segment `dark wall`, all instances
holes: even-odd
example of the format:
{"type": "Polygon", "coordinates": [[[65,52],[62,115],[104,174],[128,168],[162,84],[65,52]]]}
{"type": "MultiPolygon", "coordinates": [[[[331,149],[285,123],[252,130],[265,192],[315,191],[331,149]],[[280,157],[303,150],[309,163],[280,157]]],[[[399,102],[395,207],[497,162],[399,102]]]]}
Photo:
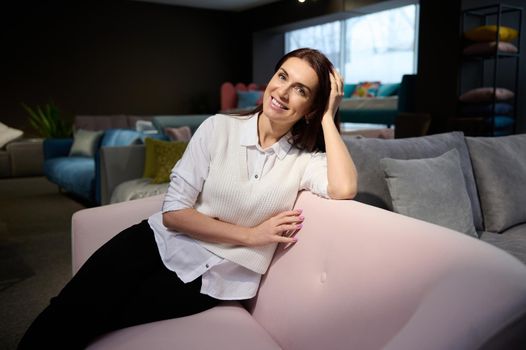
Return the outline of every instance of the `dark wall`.
{"type": "Polygon", "coordinates": [[[66,115],[93,114],[124,114],[147,115],[157,114],[214,113],[219,109],[219,90],[221,83],[228,80],[249,82],[251,71],[251,34],[238,28],[238,15],[217,11],[211,11],[130,1],[54,1],[41,2],[18,1],[0,13],[0,30],[2,37],[0,120],[10,126],[20,128],[31,134],[25,111],[20,106],[21,102],[31,105],[44,104],[53,100],[66,115]]]}
{"type": "Polygon", "coordinates": [[[457,104],[457,81],[458,59],[461,46],[459,35],[459,18],[460,0],[451,0],[439,2],[432,0],[420,0],[420,13],[418,47],[418,60],[416,101],[415,106],[418,112],[431,113],[432,121],[430,129],[430,133],[442,132],[447,129],[447,120],[455,115],[457,104]]]}

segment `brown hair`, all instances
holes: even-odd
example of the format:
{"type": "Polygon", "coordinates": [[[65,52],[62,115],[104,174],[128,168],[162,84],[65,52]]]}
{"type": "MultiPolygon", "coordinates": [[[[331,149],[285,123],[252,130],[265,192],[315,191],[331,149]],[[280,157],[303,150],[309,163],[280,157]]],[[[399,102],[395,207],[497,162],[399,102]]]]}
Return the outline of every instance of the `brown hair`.
{"type": "MultiPolygon", "coordinates": [[[[321,123],[323,115],[328,103],[331,89],[330,75],[334,68],[333,65],[324,54],[317,50],[308,48],[301,48],[290,52],[282,57],[277,63],[275,67],[275,72],[290,58],[295,57],[306,61],[314,70],[318,78],[318,87],[317,92],[314,98],[311,110],[308,115],[296,122],[291,129],[292,138],[288,141],[294,146],[311,152],[316,150],[325,151],[325,145],[321,123]]],[[[262,111],[263,106],[261,104],[249,113],[258,113],[262,111]]],[[[335,124],[339,128],[339,121],[336,114],[335,124]]]]}

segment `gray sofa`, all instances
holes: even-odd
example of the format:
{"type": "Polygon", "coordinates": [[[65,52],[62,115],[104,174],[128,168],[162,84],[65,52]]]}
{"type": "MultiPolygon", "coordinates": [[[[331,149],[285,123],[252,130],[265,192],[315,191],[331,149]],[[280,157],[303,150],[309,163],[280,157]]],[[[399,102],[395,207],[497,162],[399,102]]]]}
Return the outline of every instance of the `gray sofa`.
{"type": "MultiPolygon", "coordinates": [[[[355,200],[381,208],[400,213],[473,235],[506,251],[526,264],[526,171],[526,134],[498,137],[466,137],[459,131],[440,134],[402,139],[383,139],[344,136],[344,140],[351,153],[359,173],[359,190],[355,200]],[[454,148],[458,161],[445,163],[442,158],[454,148]],[[393,168],[388,169],[385,158],[395,160],[399,177],[393,175],[393,168]],[[457,166],[458,174],[443,171],[449,163],[457,166]],[[394,202],[390,192],[397,194],[394,202]],[[430,166],[430,161],[434,161],[435,167],[430,166]],[[399,184],[405,182],[405,187],[399,184]]],[[[102,149],[101,156],[103,203],[115,202],[146,197],[165,192],[169,184],[151,185],[147,179],[142,179],[144,164],[144,145],[102,149]]],[[[165,119],[166,124],[180,126],[181,121],[165,119]]]]}

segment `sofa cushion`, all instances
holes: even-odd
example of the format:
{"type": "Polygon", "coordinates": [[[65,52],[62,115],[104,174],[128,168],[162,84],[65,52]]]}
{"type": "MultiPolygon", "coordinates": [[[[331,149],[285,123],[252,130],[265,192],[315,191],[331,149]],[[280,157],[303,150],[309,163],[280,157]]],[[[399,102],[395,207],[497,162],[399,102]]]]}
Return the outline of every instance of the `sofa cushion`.
{"type": "Polygon", "coordinates": [[[526,156],[526,134],[498,137],[466,137],[470,153],[479,193],[486,231],[501,232],[512,226],[526,222],[526,156]]]}
{"type": "Polygon", "coordinates": [[[102,135],[103,135],[103,131],[93,131],[80,129],[75,132],[73,144],[68,155],[75,156],[94,157],[95,154],[99,146],[99,142],[102,135]]]}
{"type": "Polygon", "coordinates": [[[24,131],[12,128],[11,128],[4,124],[0,122],[0,148],[1,148],[8,143],[22,137],[24,131]]]}
{"type": "Polygon", "coordinates": [[[141,139],[142,133],[137,131],[128,129],[109,129],[104,131],[104,134],[101,141],[101,147],[129,146],[127,145],[142,143],[141,139]]]}
{"type": "Polygon", "coordinates": [[[91,350],[101,349],[126,350],[165,349],[216,349],[243,350],[247,349],[256,350],[277,350],[282,348],[273,339],[244,308],[234,303],[227,303],[201,313],[186,317],[149,323],[116,331],[101,337],[86,349],[91,350]]]}
{"type": "Polygon", "coordinates": [[[189,142],[192,135],[190,127],[186,126],[182,126],[177,128],[173,127],[168,127],[164,129],[165,134],[167,135],[170,141],[182,141],[189,142]]]}
{"type": "Polygon", "coordinates": [[[145,167],[143,176],[145,177],[152,178],[152,183],[158,184],[165,182],[169,182],[169,176],[172,169],[176,163],[182,156],[187,146],[188,142],[176,141],[173,142],[146,138],[145,167]]]}
{"type": "Polygon", "coordinates": [[[436,224],[464,233],[478,237],[473,222],[473,218],[469,196],[468,196],[457,150],[453,149],[438,157],[423,159],[400,160],[387,158],[382,159],[380,163],[384,169],[387,183],[392,200],[394,211],[401,214],[436,224]]]}
{"type": "Polygon", "coordinates": [[[263,95],[263,91],[237,91],[237,107],[240,108],[245,108],[254,107],[261,103],[261,100],[263,95]]]}
{"type": "Polygon", "coordinates": [[[400,87],[400,83],[382,83],[379,88],[377,94],[378,97],[385,97],[397,95],[398,91],[400,87]]]}
{"type": "Polygon", "coordinates": [[[351,97],[374,97],[376,96],[381,83],[379,81],[365,82],[366,81],[358,83],[355,89],[351,95],[351,97]]]}
{"type": "Polygon", "coordinates": [[[157,184],[152,183],[152,178],[139,178],[125,181],[116,186],[111,195],[110,203],[115,203],[144,198],[166,193],[168,189],[168,182],[157,184]]]}
{"type": "Polygon", "coordinates": [[[415,159],[436,157],[455,147],[459,153],[460,162],[472,208],[474,225],[477,230],[483,230],[482,216],[470,159],[463,132],[449,132],[451,133],[438,134],[420,137],[389,140],[382,139],[343,137],[355,163],[359,175],[358,188],[358,194],[355,199],[361,202],[382,208],[392,210],[392,202],[380,163],[380,159],[384,158],[403,159],[415,159]]]}
{"type": "Polygon", "coordinates": [[[49,180],[57,184],[66,191],[74,193],[86,199],[91,200],[93,197],[93,193],[95,177],[95,162],[94,158],[71,156],[48,159],[44,163],[44,173],[49,180]]]}

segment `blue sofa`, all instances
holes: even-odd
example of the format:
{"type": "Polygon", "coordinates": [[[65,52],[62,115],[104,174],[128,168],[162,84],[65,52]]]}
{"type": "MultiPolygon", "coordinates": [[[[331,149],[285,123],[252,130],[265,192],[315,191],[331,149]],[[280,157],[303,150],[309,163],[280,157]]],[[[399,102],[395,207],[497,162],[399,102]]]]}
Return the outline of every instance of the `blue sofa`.
{"type": "Polygon", "coordinates": [[[90,205],[98,205],[101,203],[100,186],[100,161],[99,150],[103,147],[128,146],[134,144],[141,144],[146,136],[152,137],[152,135],[130,129],[106,129],[103,133],[97,146],[97,150],[94,157],[70,155],[70,151],[74,141],[73,139],[46,139],[43,144],[44,159],[43,170],[45,176],[52,182],[56,184],[65,191],[85,201],[90,205]]]}

